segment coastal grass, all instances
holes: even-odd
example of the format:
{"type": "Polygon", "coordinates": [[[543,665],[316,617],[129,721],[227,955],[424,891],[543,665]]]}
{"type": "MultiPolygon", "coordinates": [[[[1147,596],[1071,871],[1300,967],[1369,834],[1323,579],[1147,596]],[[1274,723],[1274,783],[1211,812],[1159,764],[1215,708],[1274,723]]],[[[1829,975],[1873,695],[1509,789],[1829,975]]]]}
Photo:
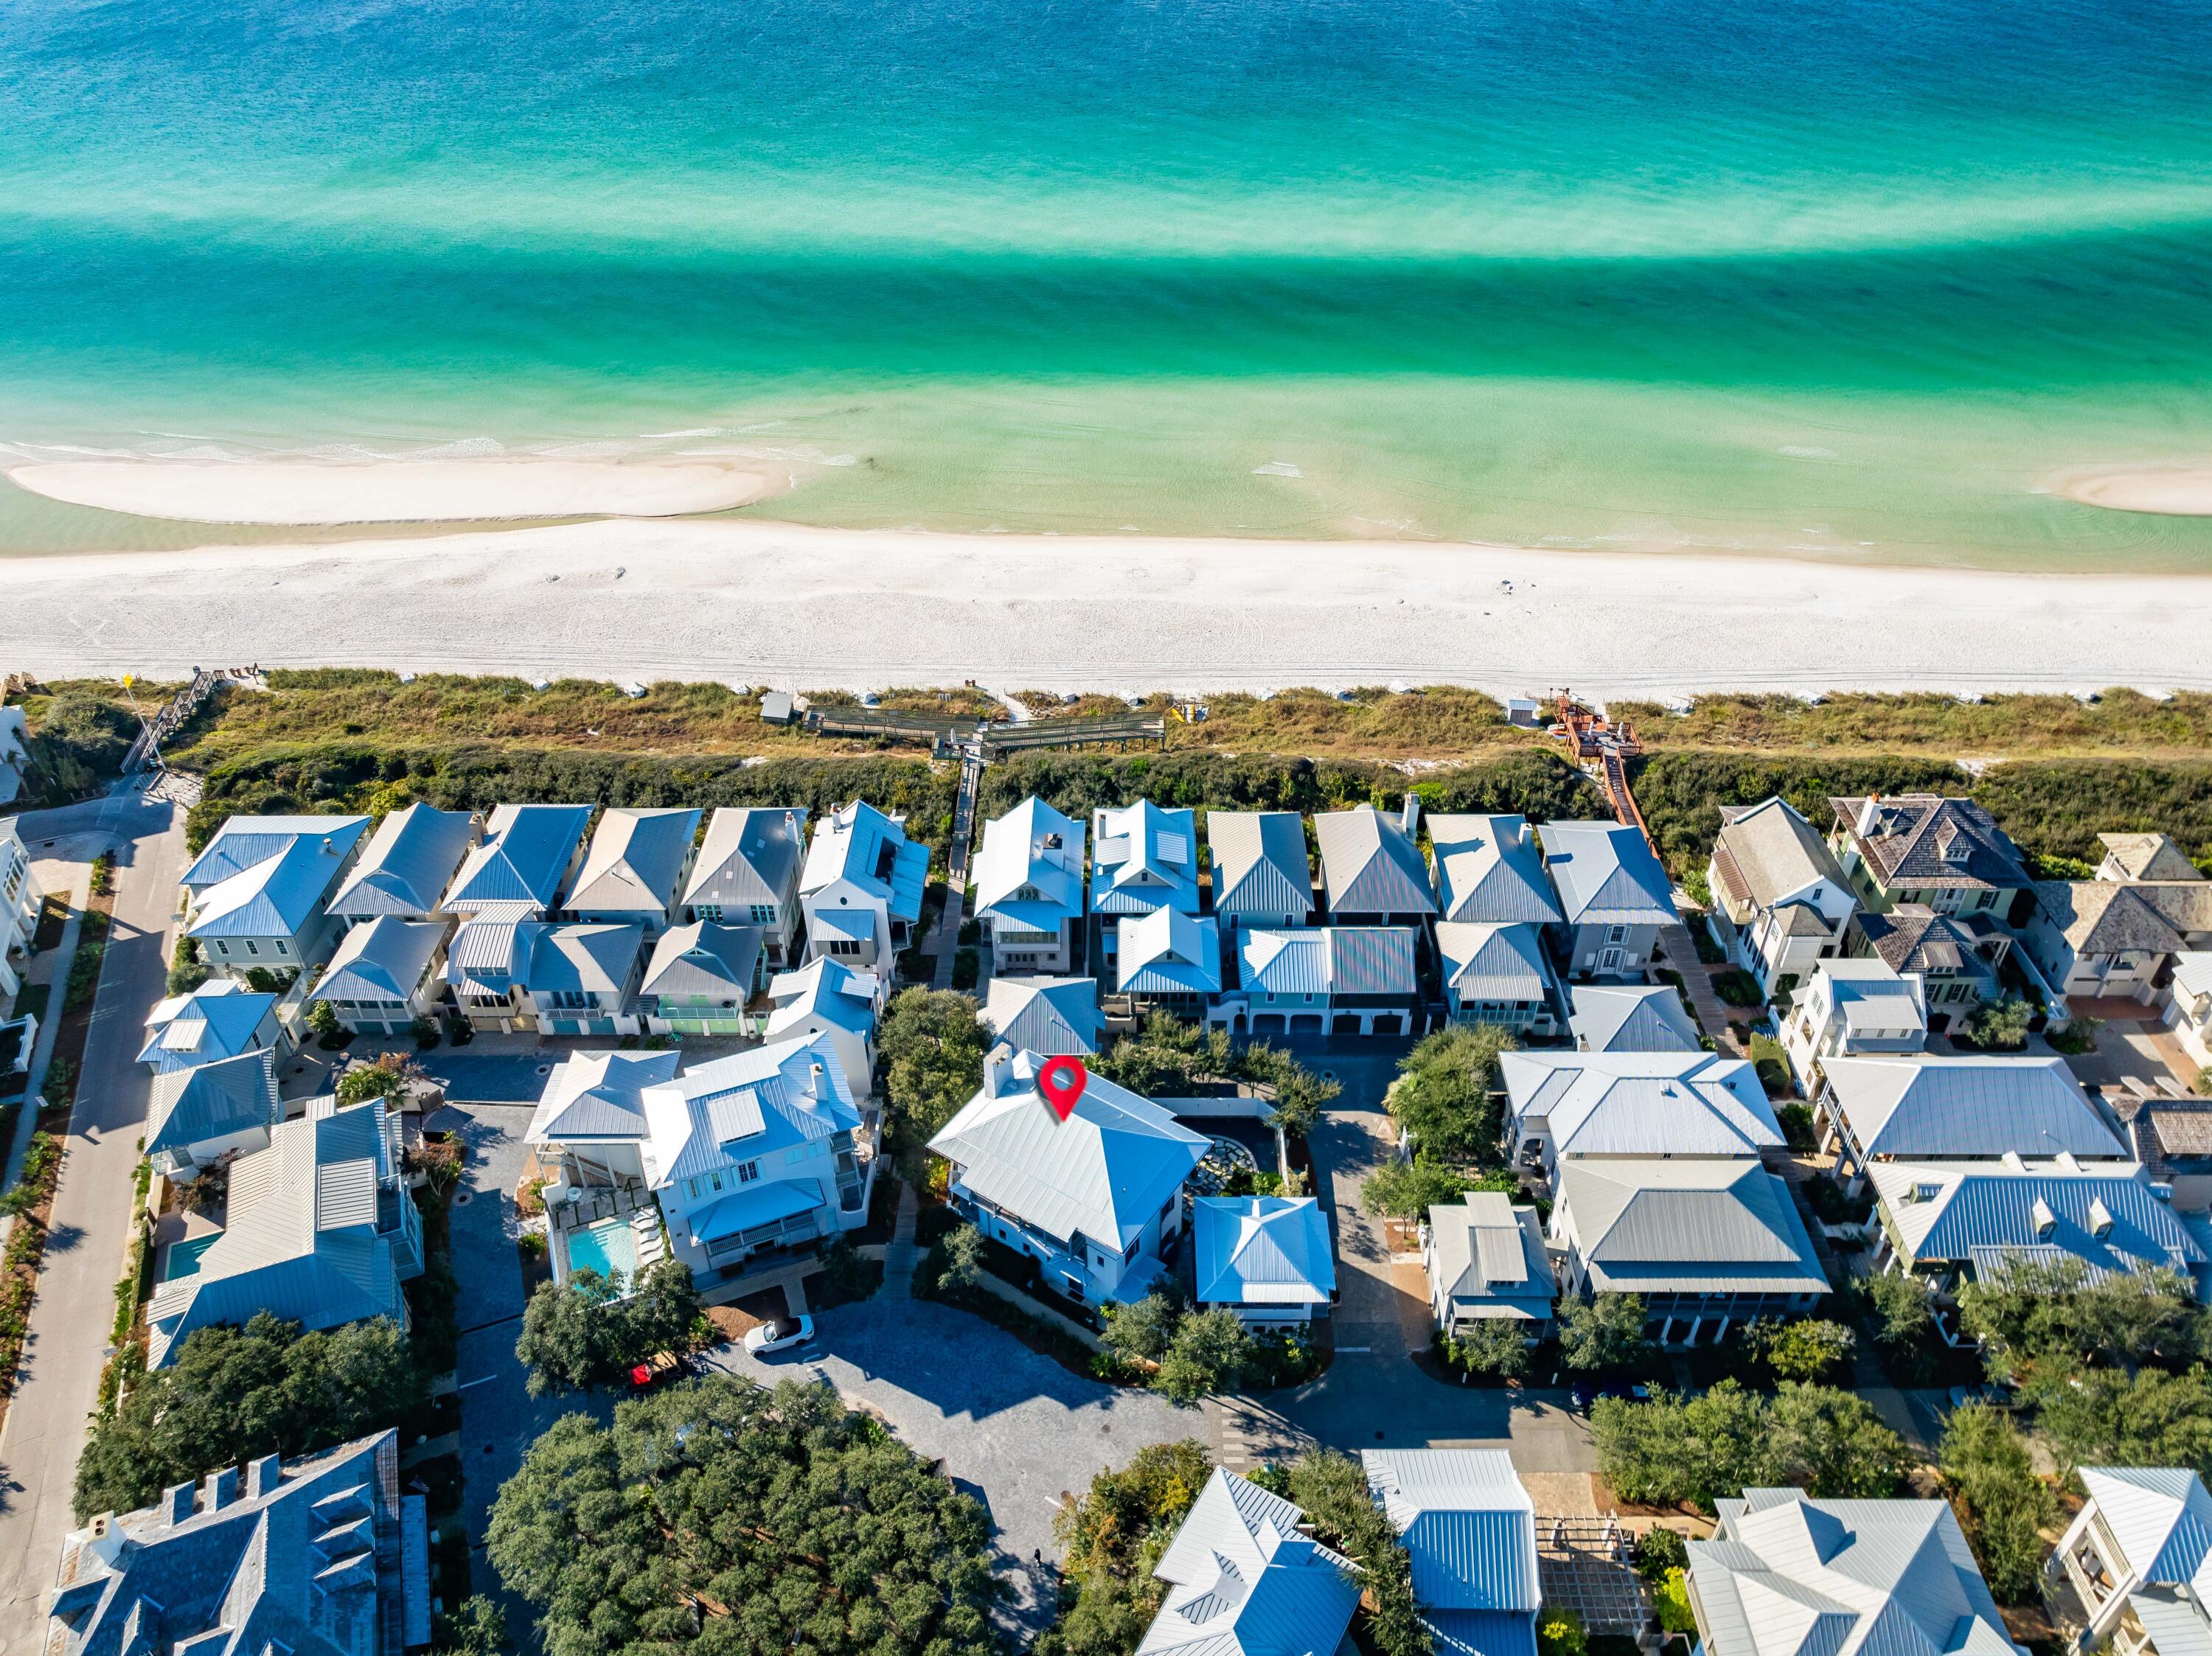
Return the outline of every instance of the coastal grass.
{"type": "Polygon", "coordinates": [[[1936,693],[1835,695],[1815,705],[1789,695],[1717,695],[1698,697],[1686,713],[1674,713],[1655,703],[1624,700],[1608,705],[1612,717],[1633,722],[1638,739],[1648,749],[1753,749],[1761,752],[1935,752],[1954,757],[2192,753],[2212,755],[2212,693],[2181,692],[2162,701],[2125,688],[2113,688],[2090,703],[2065,695],[2002,695],[1972,702],[1936,693]]]}

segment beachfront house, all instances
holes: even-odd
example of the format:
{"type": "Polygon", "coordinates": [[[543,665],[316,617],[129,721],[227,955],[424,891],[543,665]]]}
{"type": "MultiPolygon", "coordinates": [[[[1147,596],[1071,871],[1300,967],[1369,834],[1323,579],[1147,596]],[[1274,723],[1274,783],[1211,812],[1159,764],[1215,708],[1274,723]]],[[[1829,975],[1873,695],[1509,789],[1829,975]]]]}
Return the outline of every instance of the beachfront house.
{"type": "Polygon", "coordinates": [[[1180,1125],[1159,1107],[1094,1072],[1064,1121],[1036,1088],[1042,1056],[1000,1046],[987,1055],[981,1088],[930,1143],[929,1149],[951,1163],[949,1193],[954,1207],[987,1236],[1037,1261],[1044,1287],[1087,1304],[1139,1299],[1166,1270],[1163,1257],[1181,1245],[1183,1183],[1206,1154],[1210,1140],[1180,1125]]]}
{"type": "Polygon", "coordinates": [[[887,816],[866,802],[855,801],[817,822],[800,880],[799,898],[805,925],[807,961],[828,958],[889,978],[897,953],[908,947],[920,922],[930,852],[927,845],[908,839],[902,820],[887,816]]]}
{"type": "Polygon", "coordinates": [[[1539,829],[1547,872],[1561,903],[1562,921],[1552,930],[1556,952],[1574,980],[1642,980],[1661,932],[1679,923],[1666,873],[1638,828],[1609,822],[1553,822],[1539,829]]]}
{"type": "Polygon", "coordinates": [[[2191,1062],[2212,1070],[2212,949],[2193,949],[2175,955],[2167,1003],[2160,1016],[2166,1027],[2173,1032],[2191,1062]]]}
{"type": "Polygon", "coordinates": [[[1389,1520],[1409,1557],[1413,1598],[1443,1656],[1536,1656],[1536,1615],[1543,1602],[1534,1503],[1504,1450],[1362,1450],[1360,1453],[1370,1497],[1389,1520]]]}
{"type": "Polygon", "coordinates": [[[2023,943],[2046,981],[2067,997],[2124,998],[2152,1004],[2170,979],[2172,963],[2185,952],[2212,949],[2212,880],[2193,864],[2175,842],[2162,834],[2104,834],[2106,853],[2089,882],[2036,882],[2036,907],[2023,931],[2023,943]]]}
{"type": "Polygon", "coordinates": [[[1291,928],[1310,924],[1315,912],[1315,895],[1304,820],[1297,813],[1287,811],[1237,811],[1218,810],[1208,812],[1206,831],[1212,883],[1212,910],[1224,935],[1231,940],[1243,926],[1291,928]]]}
{"type": "Polygon", "coordinates": [[[226,1656],[230,1653],[299,1653],[299,1656],[395,1656],[430,1645],[433,1624],[427,1495],[400,1491],[400,1432],[391,1429],[289,1460],[276,1453],[165,1489],[155,1505],[125,1513],[102,1513],[67,1534],[36,1645],[45,1656],[148,1656],[155,1651],[226,1656]]]}
{"type": "Polygon", "coordinates": [[[1815,829],[1786,801],[1774,796],[1755,805],[1721,807],[1723,821],[1710,858],[1706,876],[1713,902],[1708,918],[1716,937],[1731,960],[1756,977],[1767,996],[1796,986],[1822,961],[1842,953],[1845,931],[1857,906],[1856,895],[1833,855],[1815,829]]]}
{"type": "Polygon", "coordinates": [[[326,959],[337,928],[325,911],[325,901],[356,858],[370,821],[362,816],[229,817],[181,878],[188,899],[184,930],[204,964],[226,976],[242,977],[253,968],[294,972],[326,959]]]}
{"type": "Polygon", "coordinates": [[[978,1019],[996,1043],[1046,1056],[1074,1055],[1087,1057],[1096,1052],[1105,1022],[1098,1006],[1097,981],[1091,978],[1001,978],[994,976],[978,1019]]]}
{"type": "Polygon", "coordinates": [[[1577,1049],[1588,1052],[1692,1052],[1702,1050],[1702,1034],[1678,990],[1672,985],[1603,986],[1576,985],[1570,992],[1569,1031],[1577,1049]]]}
{"type": "Polygon", "coordinates": [[[1458,1338],[1480,1321],[1506,1320],[1519,1325],[1528,1344],[1540,1342],[1551,1328],[1558,1291],[1538,1213],[1534,1207],[1516,1204],[1505,1192],[1470,1192],[1457,1202],[1431,1205],[1423,1230],[1422,1255],[1434,1319],[1443,1333],[1458,1338]]]}
{"type": "Polygon", "coordinates": [[[1057,974],[1073,967],[1074,929],[1085,913],[1085,832],[1082,826],[1032,795],[1003,816],[987,823],[974,866],[975,916],[989,929],[994,968],[1024,974],[1057,974]]]}
{"type": "Polygon", "coordinates": [[[1437,924],[1436,935],[1443,984],[1450,1016],[1455,1022],[1500,1025],[1532,1036],[1548,1037],[1556,1032],[1555,987],[1540,926],[1527,923],[1501,924],[1444,920],[1437,924]]]}
{"type": "Polygon", "coordinates": [[[746,1007],[767,982],[766,931],[759,926],[723,925],[701,920],[667,928],[654,942],[639,984],[639,1009],[653,1034],[741,1035],[753,1032],[757,1020],[748,1020],[746,1007]]]}
{"type": "Polygon", "coordinates": [[[14,804],[20,798],[32,767],[27,713],[21,707],[0,707],[0,808],[14,804]]]}
{"type": "Polygon", "coordinates": [[[502,804],[489,813],[484,839],[469,851],[441,907],[443,913],[478,920],[515,923],[550,919],[560,908],[562,895],[581,862],[592,807],[580,804],[502,804]]]}
{"type": "Polygon", "coordinates": [[[863,1120],[831,1042],[819,1038],[781,1041],[709,1061],[643,1091],[647,1133],[644,1144],[644,1173],[664,1220],[670,1247],[702,1283],[735,1276],[766,1256],[806,1250],[865,1222],[873,1162],[861,1164],[854,1138],[863,1120]]]}
{"type": "Polygon", "coordinates": [[[1104,1010],[1113,1017],[1141,1019],[1158,1010],[1193,1021],[1202,1017],[1222,988],[1222,961],[1216,919],[1163,905],[1145,914],[1119,919],[1105,934],[1116,946],[1107,952],[1115,963],[1115,998],[1104,1010]]]}
{"type": "Polygon", "coordinates": [[[148,1307],[149,1368],[165,1367],[193,1329],[221,1324],[241,1324],[262,1310],[315,1331],[380,1316],[405,1329],[410,1313],[400,1285],[424,1269],[422,1221],[404,1174],[399,1115],[378,1099],[341,1108],[333,1097],[309,1100],[304,1116],[273,1126],[268,1147],[231,1164],[222,1230],[188,1255],[175,1243],[164,1248],[163,1271],[148,1307]]]}
{"type": "Polygon", "coordinates": [[[1102,808],[1094,812],[1091,826],[1092,864],[1089,901],[1100,953],[1098,976],[1114,977],[1122,919],[1144,918],[1165,909],[1195,917],[1202,907],[1194,813],[1188,810],[1164,810],[1143,799],[1122,809],[1102,808]]]}
{"type": "Polygon", "coordinates": [[[1506,1135],[1515,1164],[1553,1176],[1562,1160],[1593,1157],[1756,1157],[1783,1146],[1783,1135],[1751,1062],[1700,1051],[1690,1052],[1584,1052],[1575,1051],[1522,1051],[1501,1054],[1498,1074],[1507,1093],[1506,1135]]]}
{"type": "Polygon", "coordinates": [[[447,963],[447,980],[463,1013],[478,1031],[529,1032],[563,1035],[640,1034],[633,1004],[641,976],[641,926],[476,920],[462,925],[453,940],[447,963]]]}
{"type": "Polygon", "coordinates": [[[340,925],[349,927],[380,919],[421,922],[447,919],[440,902],[465,857],[483,834],[483,821],[472,813],[441,810],[418,802],[386,815],[369,838],[362,853],[325,907],[340,925]]]}
{"type": "Polygon", "coordinates": [[[33,939],[45,897],[30,870],[28,856],[15,819],[0,820],[0,996],[11,1000],[20,988],[19,966],[33,939]]]}
{"type": "Polygon", "coordinates": [[[1905,1058],[1833,1058],[1826,1061],[1826,1086],[1818,1105],[1822,1153],[1836,1156],[1832,1174],[1855,1194],[1870,1166],[1884,1162],[1996,1161],[2009,1154],[2052,1156],[2063,1152],[2083,1160],[2132,1160],[2132,1153],[2117,1122],[2089,1098],[2062,1057],[1914,1056],[1905,1058]]]}
{"type": "Polygon", "coordinates": [[[1139,1656],[1321,1656],[1352,1648],[1347,1630],[1360,1596],[1360,1567],[1310,1538],[1301,1508],[1224,1468],[1214,1469],[1152,1572],[1168,1585],[1158,1611],[1134,1647],[1139,1656]]]}
{"type": "Polygon", "coordinates": [[[2197,1472],[2191,1468],[2081,1466],[2077,1474],[2087,1496],[2044,1568],[2040,1583],[2045,1604],[2069,1651],[2111,1650],[2114,1656],[2199,1656],[2212,1647],[2212,1499],[2197,1472]]]}
{"type": "Polygon", "coordinates": [[[588,923],[641,925],[648,943],[675,922],[694,860],[701,812],[697,809],[611,807],[603,811],[562,906],[562,917],[588,923]]]}
{"type": "Polygon", "coordinates": [[[1863,911],[1854,918],[1846,949],[1850,957],[1881,960],[1895,974],[1919,978],[1931,1033],[1940,1033],[1968,1017],[1982,1002],[2002,998],[2002,969],[2014,937],[1986,913],[1943,913],[1919,903],[1900,903],[1886,911],[1863,911]]]}
{"type": "Polygon", "coordinates": [[[552,1065],[525,1135],[540,1165],[551,1177],[545,1194],[549,1207],[558,1207],[568,1192],[643,1186],[645,1176],[643,1146],[647,1131],[643,1095],[647,1089],[672,1082],[680,1068],[681,1054],[676,1051],[631,1052],[603,1050],[572,1052],[552,1065]]]}
{"type": "Polygon", "coordinates": [[[342,1026],[362,1034],[403,1034],[410,1032],[417,1019],[431,1016],[443,995],[447,925],[442,920],[425,921],[381,916],[354,925],[341,939],[312,991],[313,998],[328,1004],[342,1026]]]}
{"type": "Polygon", "coordinates": [[[2021,1656],[1985,1584],[1949,1502],[1942,1500],[1815,1499],[1796,1488],[1746,1489],[1741,1497],[1717,1500],[1718,1526],[1709,1540],[1689,1542],[1686,1586],[1700,1648],[1708,1656],[1804,1656],[1809,1642],[1826,1651],[1950,1653],[1950,1656],[2021,1656]]]}
{"type": "Polygon", "coordinates": [[[1984,807],[1970,798],[1919,794],[1829,798],[1833,822],[1828,844],[1863,908],[1886,912],[1899,904],[1921,904],[1943,914],[1981,914],[2006,924],[2033,891],[2021,853],[1984,807]]]}
{"type": "Polygon", "coordinates": [[[1408,926],[1329,925],[1287,930],[1249,928],[1238,933],[1242,987],[1217,1004],[1207,1016],[1238,1033],[1317,1033],[1365,1035],[1407,1034],[1420,1026],[1421,1000],[1416,968],[1419,932],[1408,926]]]}
{"type": "Polygon", "coordinates": [[[681,899],[690,920],[762,928],[769,968],[777,970],[794,961],[801,910],[798,892],[806,853],[805,809],[782,808],[719,808],[713,813],[681,899]]]}
{"type": "Polygon", "coordinates": [[[1328,917],[1333,925],[1364,927],[1424,926],[1437,913],[1427,865],[1413,838],[1419,822],[1419,797],[1409,793],[1401,814],[1388,816],[1370,806],[1315,815],[1314,826],[1328,917]]]}
{"type": "Polygon", "coordinates": [[[1530,825],[1522,816],[1439,814],[1428,819],[1440,920],[1446,923],[1558,925],[1564,918],[1530,825]]]}
{"type": "Polygon", "coordinates": [[[266,1149],[272,1129],[283,1118],[275,1054],[265,1048],[227,1059],[156,1075],[151,1083],[143,1149],[155,1170],[173,1180],[185,1180],[232,1157],[266,1149]]]}
{"type": "Polygon", "coordinates": [[[1752,1158],[1626,1158],[1579,1156],[1559,1162],[1549,1237],[1565,1294],[1638,1294],[1645,1307],[1649,1338],[1666,1347],[1721,1344],[1730,1330],[1754,1319],[1804,1315],[1815,1308],[1831,1287],[1783,1179],[1752,1158]]]}
{"type": "Polygon", "coordinates": [[[147,1038],[137,1058],[157,1075],[263,1050],[273,1052],[280,1063],[292,1052],[292,1042],[277,1016],[277,995],[249,991],[237,980],[216,977],[186,994],[167,997],[155,1005],[146,1020],[147,1038]]]}
{"type": "Polygon", "coordinates": [[[1303,1326],[1334,1296],[1336,1283],[1329,1226],[1316,1198],[1260,1195],[1196,1198],[1191,1204],[1196,1301],[1201,1308],[1227,1307],[1251,1327],[1303,1326]]]}
{"type": "Polygon", "coordinates": [[[1900,974],[1878,955],[1825,960],[1796,992],[1782,1024],[1782,1043],[1808,1095],[1816,1098],[1825,1083],[1825,1065],[1830,1059],[1912,1055],[1923,1050],[1929,1029],[1924,981],[1918,974],[1900,974]]]}
{"type": "Polygon", "coordinates": [[[836,1053],[848,1092],[856,1099],[866,1099],[872,1094],[876,1024],[886,1002],[886,985],[875,974],[856,971],[834,960],[822,959],[799,971],[777,974],[768,986],[773,1006],[764,1033],[769,1042],[826,1039],[836,1053]]]}

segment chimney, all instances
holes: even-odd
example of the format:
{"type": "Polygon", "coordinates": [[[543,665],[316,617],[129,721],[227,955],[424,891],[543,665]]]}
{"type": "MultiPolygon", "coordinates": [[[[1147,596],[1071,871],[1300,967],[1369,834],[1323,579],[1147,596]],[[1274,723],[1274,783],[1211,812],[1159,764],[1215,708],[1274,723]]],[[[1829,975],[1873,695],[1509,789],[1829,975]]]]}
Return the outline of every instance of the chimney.
{"type": "Polygon", "coordinates": [[[1881,819],[1881,801],[1878,794],[1873,794],[1863,801],[1856,824],[1856,831],[1861,838],[1870,838],[1875,835],[1881,819]]]}
{"type": "Polygon", "coordinates": [[[194,1513],[196,1485],[190,1481],[168,1487],[163,1492],[160,1504],[164,1523],[173,1527],[184,1523],[194,1513]]]}
{"type": "Polygon", "coordinates": [[[1013,1054],[1011,1047],[1002,1043],[988,1052],[984,1061],[982,1090],[985,1095],[992,1097],[1001,1096],[1006,1090],[1013,1054]]]}
{"type": "Polygon", "coordinates": [[[273,1453],[248,1463],[246,1471],[246,1495],[249,1499],[261,1499],[274,1494],[281,1483],[282,1456],[273,1453]]]}
{"type": "Polygon", "coordinates": [[[204,1509],[212,1513],[238,1501],[240,1487],[240,1468],[233,1466],[208,1475],[204,1481],[204,1509]]]}
{"type": "Polygon", "coordinates": [[[830,1094],[826,1077],[826,1066],[821,1059],[817,1059],[811,1063],[810,1084],[811,1095],[817,1099],[826,1098],[830,1094]]]}
{"type": "Polygon", "coordinates": [[[1409,840],[1415,836],[1420,819],[1420,798],[1417,793],[1409,789],[1407,793],[1401,820],[1402,830],[1409,840]]]}

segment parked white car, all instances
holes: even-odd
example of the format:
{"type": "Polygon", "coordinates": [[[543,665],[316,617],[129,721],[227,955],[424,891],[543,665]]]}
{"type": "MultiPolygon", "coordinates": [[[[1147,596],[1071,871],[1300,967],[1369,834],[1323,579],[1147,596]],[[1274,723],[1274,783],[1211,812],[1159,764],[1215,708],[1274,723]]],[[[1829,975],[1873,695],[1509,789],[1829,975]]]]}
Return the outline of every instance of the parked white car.
{"type": "Polygon", "coordinates": [[[763,1356],[797,1347],[812,1340],[814,1329],[811,1316],[802,1315],[793,1319],[776,1319],[763,1323],[746,1333],[744,1339],[744,1350],[752,1356],[763,1356]]]}

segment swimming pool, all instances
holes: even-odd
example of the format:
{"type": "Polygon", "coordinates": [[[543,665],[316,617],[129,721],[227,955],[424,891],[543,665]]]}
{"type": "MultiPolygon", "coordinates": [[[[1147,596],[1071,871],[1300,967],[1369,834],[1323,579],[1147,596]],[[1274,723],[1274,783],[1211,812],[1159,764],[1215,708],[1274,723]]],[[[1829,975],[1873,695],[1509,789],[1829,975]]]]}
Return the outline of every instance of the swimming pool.
{"type": "Polygon", "coordinates": [[[637,1270],[636,1239],[628,1217],[608,1218],[568,1233],[566,1248],[569,1273],[587,1268],[610,1278],[618,1271],[626,1283],[637,1270]]]}
{"type": "Polygon", "coordinates": [[[221,1232],[173,1242],[168,1248],[164,1280],[174,1280],[198,1273],[200,1256],[218,1240],[221,1232]]]}

